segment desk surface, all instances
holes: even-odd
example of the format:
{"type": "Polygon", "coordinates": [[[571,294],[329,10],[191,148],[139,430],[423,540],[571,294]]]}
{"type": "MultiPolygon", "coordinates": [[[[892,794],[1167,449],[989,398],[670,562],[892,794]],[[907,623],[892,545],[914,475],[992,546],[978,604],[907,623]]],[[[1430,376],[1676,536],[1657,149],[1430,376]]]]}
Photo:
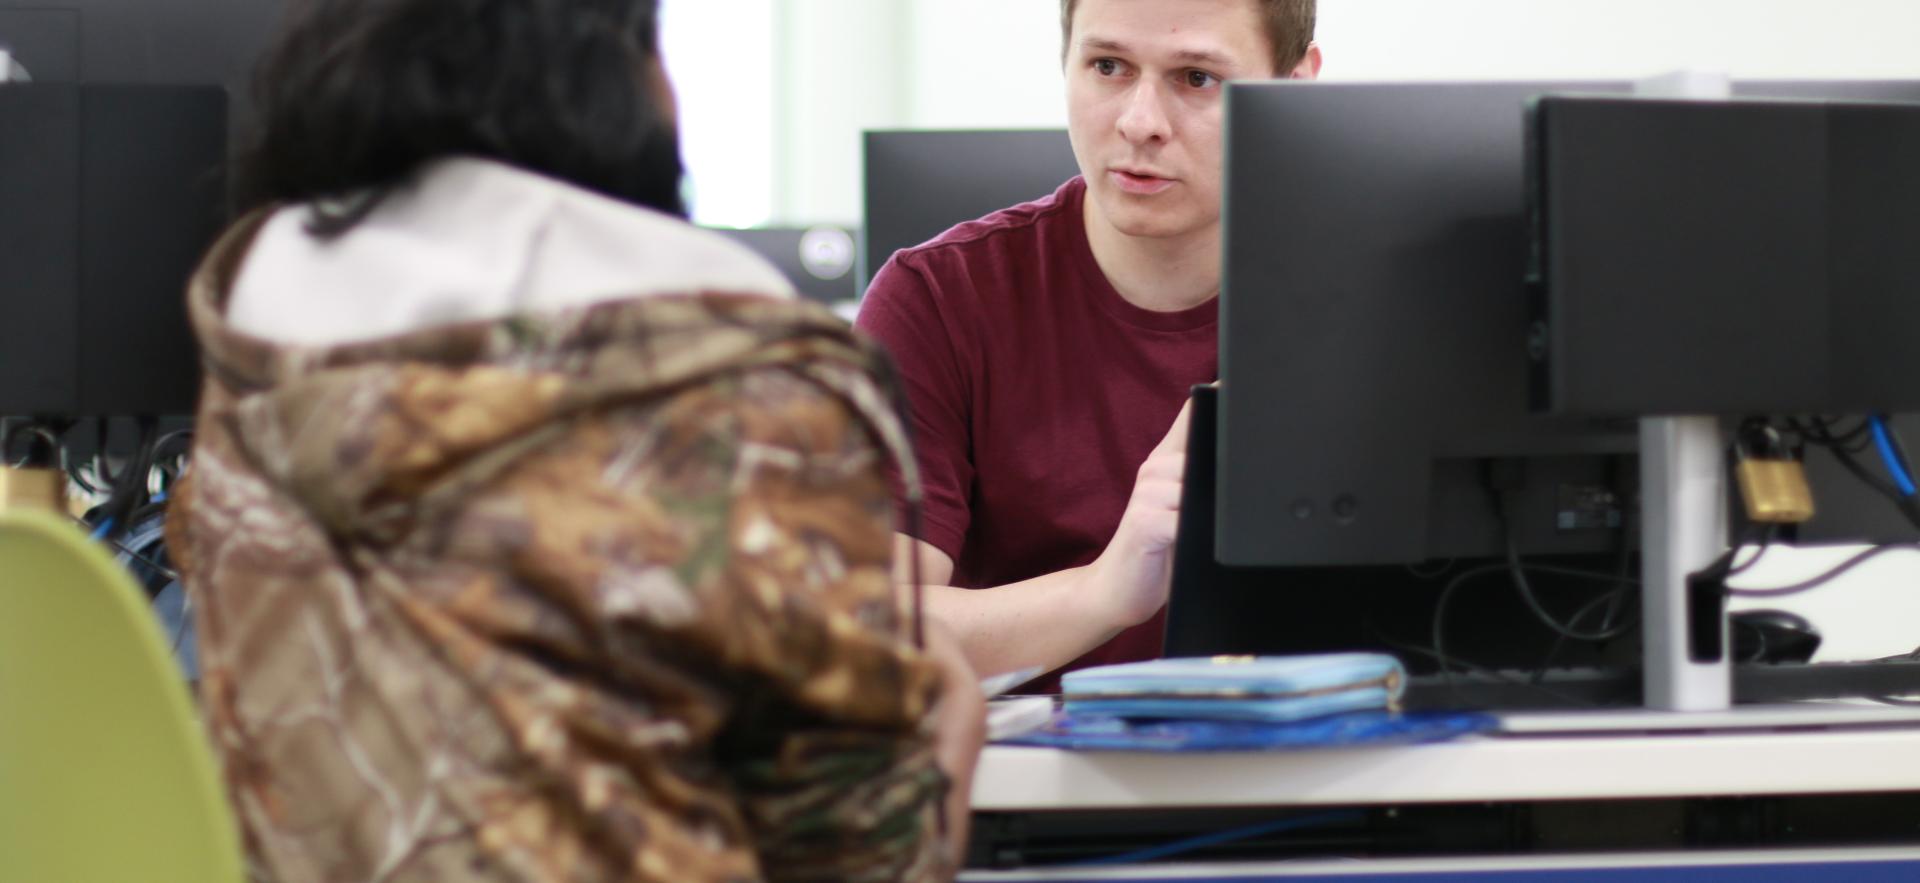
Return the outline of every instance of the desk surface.
{"type": "Polygon", "coordinates": [[[1307,806],[1850,793],[1920,791],[1920,726],[1881,727],[1623,736],[1478,736],[1444,744],[1258,753],[1178,754],[1071,752],[1048,749],[990,746],[983,755],[973,785],[975,811],[1028,811],[1250,806],[1307,806]]]}

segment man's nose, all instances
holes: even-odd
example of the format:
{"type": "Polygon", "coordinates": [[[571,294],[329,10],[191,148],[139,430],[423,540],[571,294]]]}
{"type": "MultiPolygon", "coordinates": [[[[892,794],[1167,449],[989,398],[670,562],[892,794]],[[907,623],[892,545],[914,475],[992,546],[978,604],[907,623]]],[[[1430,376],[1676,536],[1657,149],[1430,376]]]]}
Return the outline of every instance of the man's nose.
{"type": "Polygon", "coordinates": [[[1166,97],[1160,87],[1151,80],[1143,79],[1128,94],[1117,124],[1119,132],[1126,141],[1135,144],[1144,144],[1166,140],[1170,135],[1170,121],[1165,105],[1166,97]]]}

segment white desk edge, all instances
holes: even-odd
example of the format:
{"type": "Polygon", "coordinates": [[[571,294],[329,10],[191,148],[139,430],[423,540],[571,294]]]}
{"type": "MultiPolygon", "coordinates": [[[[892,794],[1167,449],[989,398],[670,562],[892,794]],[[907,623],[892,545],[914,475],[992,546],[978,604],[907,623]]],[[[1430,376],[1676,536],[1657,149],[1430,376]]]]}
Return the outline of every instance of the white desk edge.
{"type": "Polygon", "coordinates": [[[977,768],[972,792],[975,811],[1023,811],[1245,806],[1314,806],[1585,799],[1663,798],[1920,791],[1920,728],[1880,728],[1623,736],[1484,736],[1440,744],[1282,752],[1190,754],[1071,752],[1040,748],[989,746],[977,768]]]}

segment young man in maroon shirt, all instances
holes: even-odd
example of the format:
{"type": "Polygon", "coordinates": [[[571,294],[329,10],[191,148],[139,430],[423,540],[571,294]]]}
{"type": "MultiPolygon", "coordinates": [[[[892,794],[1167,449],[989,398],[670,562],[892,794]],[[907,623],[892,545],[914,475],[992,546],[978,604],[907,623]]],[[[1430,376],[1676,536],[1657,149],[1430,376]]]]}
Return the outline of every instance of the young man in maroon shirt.
{"type": "Polygon", "coordinates": [[[956,633],[981,675],[1037,665],[1053,671],[1158,656],[1184,459],[1187,391],[1216,378],[1224,80],[1317,76],[1322,61],[1313,37],[1316,0],[1061,0],[1070,136],[1081,174],[1051,195],[954,228],[927,244],[898,252],[874,278],[856,324],[892,350],[905,381],[927,495],[921,537],[895,536],[901,555],[919,554],[931,612],[956,633]]]}

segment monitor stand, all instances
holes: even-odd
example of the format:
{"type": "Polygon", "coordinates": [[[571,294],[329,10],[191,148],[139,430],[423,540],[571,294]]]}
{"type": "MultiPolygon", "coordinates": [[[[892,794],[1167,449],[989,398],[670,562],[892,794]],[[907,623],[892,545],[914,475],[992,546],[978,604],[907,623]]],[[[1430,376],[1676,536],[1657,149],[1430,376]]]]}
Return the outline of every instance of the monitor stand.
{"type": "Polygon", "coordinates": [[[1733,704],[1728,618],[1724,596],[1707,589],[1691,591],[1689,576],[1709,567],[1724,550],[1726,534],[1726,486],[1719,420],[1711,416],[1644,418],[1640,432],[1642,499],[1643,692],[1646,708],[1667,711],[1723,711],[1733,704]]]}

